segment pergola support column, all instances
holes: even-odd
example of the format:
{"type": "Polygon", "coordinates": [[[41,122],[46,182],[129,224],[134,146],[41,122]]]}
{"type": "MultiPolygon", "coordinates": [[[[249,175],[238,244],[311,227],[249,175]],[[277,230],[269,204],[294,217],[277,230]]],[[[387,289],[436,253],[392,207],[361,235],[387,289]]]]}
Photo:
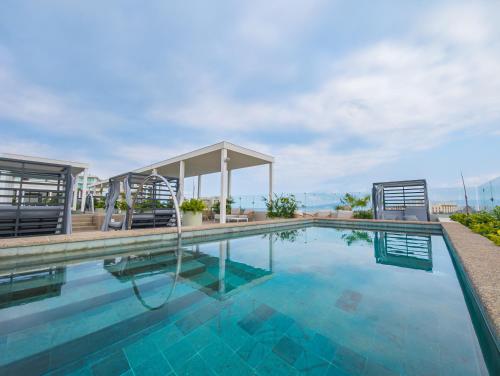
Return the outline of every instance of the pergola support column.
{"type": "Polygon", "coordinates": [[[84,171],[82,187],[82,192],[81,209],[81,213],[84,213],[85,209],[85,204],[87,193],[87,185],[88,173],[88,169],[85,169],[84,171]]]}
{"type": "Polygon", "coordinates": [[[185,168],[185,163],[182,159],[179,163],[179,184],[178,191],[177,196],[178,194],[177,200],[178,198],[179,205],[181,205],[184,199],[184,188],[185,168]]]}
{"type": "Polygon", "coordinates": [[[269,201],[271,201],[273,197],[273,163],[269,163],[269,191],[268,193],[269,201]]]}
{"type": "Polygon", "coordinates": [[[77,210],[78,188],[78,176],[79,176],[78,174],[75,178],[75,183],[74,185],[72,195],[73,193],[72,210],[75,211],[77,210]]]}
{"type": "Polygon", "coordinates": [[[226,205],[227,197],[228,181],[227,158],[227,149],[223,148],[221,151],[221,183],[220,206],[220,223],[226,223],[226,205]]]}
{"type": "Polygon", "coordinates": [[[220,294],[224,294],[226,289],[225,288],[225,274],[226,262],[227,250],[228,240],[223,240],[219,242],[219,292],[220,294]]]}
{"type": "Polygon", "coordinates": [[[202,175],[198,175],[197,192],[197,198],[200,199],[201,197],[202,178],[202,175]]]}

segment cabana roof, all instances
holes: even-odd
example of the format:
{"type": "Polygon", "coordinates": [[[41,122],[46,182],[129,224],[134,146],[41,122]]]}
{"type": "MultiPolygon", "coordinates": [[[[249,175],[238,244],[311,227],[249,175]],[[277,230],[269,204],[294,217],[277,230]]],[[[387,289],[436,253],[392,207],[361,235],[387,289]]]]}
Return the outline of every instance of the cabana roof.
{"type": "MultiPolygon", "coordinates": [[[[161,176],[178,179],[178,187],[177,196],[180,204],[184,198],[184,179],[188,177],[198,177],[197,192],[198,199],[201,197],[201,188],[202,176],[208,174],[217,173],[221,173],[220,218],[221,223],[225,223],[226,219],[226,200],[231,194],[231,171],[239,169],[263,165],[268,165],[269,185],[269,199],[272,199],[273,173],[274,158],[269,155],[230,143],[225,140],[216,144],[199,149],[183,154],[140,168],[118,175],[109,180],[124,180],[129,173],[147,176],[155,172],[161,176]]],[[[109,186],[109,182],[101,182],[94,184],[94,188],[109,186]]],[[[168,151],[168,147],[164,150],[168,151]]]]}
{"type": "Polygon", "coordinates": [[[61,172],[67,166],[71,167],[71,174],[76,176],[89,168],[89,164],[80,162],[68,161],[38,157],[7,153],[0,153],[0,167],[7,168],[14,168],[18,167],[20,163],[25,163],[25,167],[33,171],[41,173],[47,172],[48,173],[61,172]],[[29,164],[29,162],[33,162],[33,164],[29,164]]]}
{"type": "Polygon", "coordinates": [[[221,150],[227,149],[227,166],[228,170],[233,170],[250,167],[268,164],[274,162],[274,157],[224,141],[222,142],[183,154],[134,170],[135,173],[143,173],[150,174],[155,168],[159,174],[164,176],[179,177],[179,163],[184,160],[184,177],[191,177],[221,172],[221,150]]]}

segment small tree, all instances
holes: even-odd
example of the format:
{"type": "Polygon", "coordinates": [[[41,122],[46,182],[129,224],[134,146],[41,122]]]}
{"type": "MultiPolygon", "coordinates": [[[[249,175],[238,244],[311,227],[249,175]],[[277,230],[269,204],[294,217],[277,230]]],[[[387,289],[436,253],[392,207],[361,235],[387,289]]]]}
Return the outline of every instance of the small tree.
{"type": "Polygon", "coordinates": [[[367,206],[370,201],[370,197],[371,196],[367,195],[361,198],[357,198],[357,197],[349,193],[347,193],[339,200],[341,201],[341,205],[336,205],[336,210],[352,210],[356,208],[363,208],[367,206]]]}
{"type": "MultiPolygon", "coordinates": [[[[368,195],[359,198],[347,192],[341,199],[341,205],[337,205],[335,209],[338,210],[354,210],[357,208],[366,208],[370,200],[370,196],[368,195]]],[[[358,210],[353,214],[354,218],[361,219],[369,219],[373,218],[373,214],[371,210],[358,210]]]]}

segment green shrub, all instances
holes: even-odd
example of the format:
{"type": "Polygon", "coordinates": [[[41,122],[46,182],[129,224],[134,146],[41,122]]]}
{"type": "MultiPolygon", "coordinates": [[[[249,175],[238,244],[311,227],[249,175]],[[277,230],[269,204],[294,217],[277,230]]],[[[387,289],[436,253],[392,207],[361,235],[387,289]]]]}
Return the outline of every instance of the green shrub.
{"type": "Polygon", "coordinates": [[[105,199],[101,197],[102,198],[95,198],[94,201],[94,208],[96,209],[105,208],[105,199]]]}
{"type": "MultiPolygon", "coordinates": [[[[233,202],[234,204],[234,199],[230,198],[229,197],[226,201],[226,214],[229,213],[231,213],[232,207],[233,202]]],[[[211,209],[215,214],[220,214],[220,202],[218,201],[216,201],[213,205],[211,209]]]]}
{"type": "Polygon", "coordinates": [[[266,198],[263,198],[267,209],[267,214],[269,218],[293,218],[296,211],[298,207],[298,203],[294,195],[279,195],[275,194],[273,199],[270,200],[266,198]]]}
{"type": "Polygon", "coordinates": [[[184,212],[191,212],[195,213],[202,212],[206,207],[203,201],[198,199],[192,198],[193,199],[183,201],[183,202],[180,207],[180,209],[184,212]]]}
{"type": "Polygon", "coordinates": [[[347,210],[349,211],[353,209],[349,206],[347,205],[343,205],[339,204],[341,205],[336,205],[334,209],[337,210],[347,210]]]}
{"type": "Polygon", "coordinates": [[[340,199],[341,203],[341,204],[336,206],[334,210],[352,210],[359,207],[360,208],[365,208],[368,204],[370,201],[370,197],[369,195],[359,198],[349,193],[347,193],[340,199]]]}
{"type": "Polygon", "coordinates": [[[373,219],[373,215],[372,210],[358,210],[360,211],[355,211],[353,214],[353,218],[358,219],[373,219]]]}
{"type": "Polygon", "coordinates": [[[500,206],[495,207],[491,213],[486,212],[482,212],[471,214],[457,213],[450,216],[451,219],[468,227],[474,232],[483,235],[497,245],[500,245],[500,206]]]}
{"type": "Polygon", "coordinates": [[[492,211],[492,215],[494,216],[496,220],[500,221],[500,206],[496,206],[492,211]]]}

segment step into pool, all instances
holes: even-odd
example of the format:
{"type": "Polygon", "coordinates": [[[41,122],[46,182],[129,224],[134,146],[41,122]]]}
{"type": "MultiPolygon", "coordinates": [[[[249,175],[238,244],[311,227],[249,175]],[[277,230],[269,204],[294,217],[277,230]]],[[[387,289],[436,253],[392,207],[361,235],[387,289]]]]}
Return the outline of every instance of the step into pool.
{"type": "Polygon", "coordinates": [[[41,257],[39,262],[0,271],[0,375],[237,375],[489,375],[492,371],[478,331],[477,319],[469,308],[445,241],[440,234],[383,231],[310,226],[214,240],[192,241],[179,246],[165,243],[142,244],[126,252],[93,257],[49,259],[41,257]]]}

